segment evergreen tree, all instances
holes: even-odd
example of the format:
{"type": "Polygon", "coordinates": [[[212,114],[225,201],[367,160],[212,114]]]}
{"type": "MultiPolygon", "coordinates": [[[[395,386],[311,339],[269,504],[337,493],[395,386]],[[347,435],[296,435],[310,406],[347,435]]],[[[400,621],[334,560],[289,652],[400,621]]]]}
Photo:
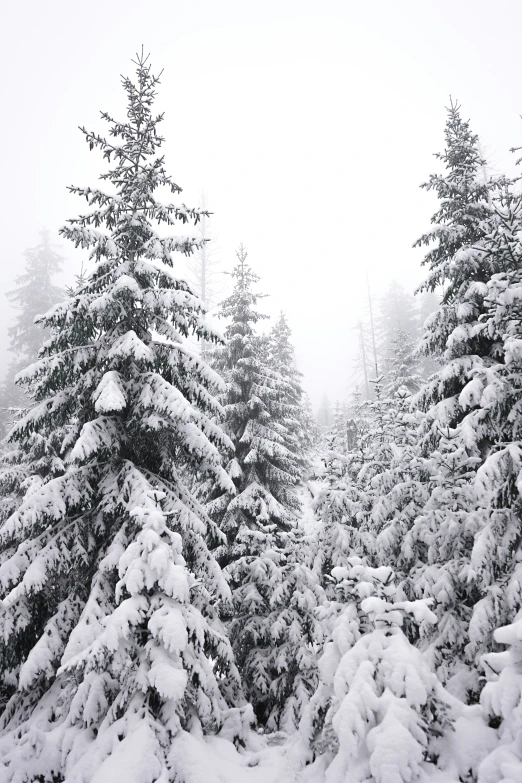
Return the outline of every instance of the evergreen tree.
{"type": "MultiPolygon", "coordinates": [[[[221,305],[221,313],[229,322],[225,332],[226,345],[216,353],[215,362],[227,382],[227,390],[224,396],[225,428],[234,445],[234,454],[227,467],[233,486],[232,491],[210,490],[207,509],[227,538],[227,543],[215,552],[226,571],[233,594],[233,610],[229,624],[229,632],[247,699],[251,702],[261,723],[275,729],[284,719],[285,704],[293,689],[301,687],[300,674],[294,663],[300,658],[296,648],[311,644],[314,625],[308,608],[303,606],[303,614],[290,594],[296,589],[290,586],[296,578],[293,565],[287,566],[287,555],[293,544],[292,530],[300,505],[295,491],[301,476],[300,457],[292,450],[295,445],[293,406],[288,403],[296,388],[270,365],[270,340],[256,336],[255,325],[264,317],[255,309],[260,296],[252,288],[259,279],[248,263],[246,250],[242,246],[237,253],[238,262],[232,273],[235,284],[232,293],[221,305]]],[[[311,574],[307,595],[313,601],[314,584],[311,574]]],[[[308,578],[307,570],[301,569],[300,578],[308,578]]]]}
{"type": "Polygon", "coordinates": [[[402,388],[406,388],[411,395],[421,388],[422,378],[419,372],[419,366],[418,359],[415,353],[415,346],[411,337],[403,330],[397,329],[391,340],[390,348],[385,366],[385,378],[384,391],[387,396],[391,397],[402,388]]]}
{"type": "Polygon", "coordinates": [[[89,278],[84,262],[82,262],[80,272],[74,276],[74,281],[73,285],[66,287],[66,294],[70,297],[80,293],[85,285],[87,284],[89,278]]]}
{"type": "Polygon", "coordinates": [[[422,458],[418,445],[419,412],[410,410],[411,397],[404,389],[393,399],[380,399],[365,404],[368,427],[360,436],[358,449],[346,457],[331,455],[328,471],[330,484],[320,495],[316,508],[320,522],[312,547],[316,555],[314,566],[324,585],[327,602],[317,611],[328,639],[319,663],[319,685],[301,722],[301,736],[316,760],[303,775],[303,780],[314,781],[314,775],[332,783],[347,778],[364,781],[427,780],[434,766],[449,780],[474,780],[478,763],[491,744],[491,738],[473,708],[465,708],[461,701],[477,686],[465,642],[470,618],[469,590],[462,590],[470,576],[469,552],[474,533],[468,499],[471,489],[466,472],[470,467],[451,446],[447,449],[454,461],[454,488],[448,475],[444,486],[436,472],[443,469],[445,457],[422,458]],[[488,741],[469,754],[469,734],[488,741]],[[415,681],[422,684],[423,702],[411,700],[415,681]],[[459,494],[464,494],[466,525],[460,525],[459,494]],[[430,499],[439,516],[429,519],[430,499]],[[468,552],[468,567],[461,557],[462,548],[468,552]],[[407,677],[410,687],[401,685],[401,677],[407,677]],[[451,683],[451,691],[443,689],[444,682],[451,683]]]}
{"type": "Polygon", "coordinates": [[[418,321],[414,296],[403,288],[395,279],[388,287],[387,291],[381,299],[379,305],[379,312],[376,322],[376,327],[381,367],[386,367],[393,356],[396,348],[394,340],[398,332],[404,333],[409,339],[413,347],[415,347],[419,336],[418,321]]]}
{"type": "Polygon", "coordinates": [[[364,517],[361,489],[356,480],[358,466],[353,464],[350,458],[333,451],[325,454],[326,471],[323,487],[315,499],[313,506],[315,515],[319,523],[312,537],[313,567],[317,577],[326,592],[327,598],[333,600],[334,596],[332,592],[333,587],[332,570],[345,564],[348,557],[353,556],[365,557],[373,554],[374,546],[372,535],[363,525],[364,517]]]}
{"type": "Polygon", "coordinates": [[[422,187],[435,192],[440,200],[439,208],[432,218],[434,228],[419,239],[414,246],[432,245],[421,263],[429,267],[429,275],[418,291],[433,291],[443,288],[441,305],[428,321],[423,338],[423,349],[442,360],[443,366],[423,389],[420,399],[423,408],[430,411],[425,424],[431,432],[431,440],[436,442],[440,425],[454,427],[463,417],[463,411],[459,404],[459,395],[477,368],[492,364],[494,345],[478,327],[481,314],[487,310],[484,304],[485,284],[497,270],[494,258],[488,252],[485,244],[492,212],[489,195],[497,187],[495,182],[484,183],[481,175],[482,165],[477,136],[472,133],[468,122],[462,119],[459,105],[451,101],[445,130],[446,148],[444,152],[435,156],[446,166],[444,174],[434,174],[422,187]]]}
{"type": "Polygon", "coordinates": [[[408,596],[413,598],[414,592],[406,590],[406,581],[417,564],[420,554],[415,548],[411,530],[429,495],[426,491],[418,445],[418,428],[422,415],[411,407],[411,397],[406,388],[400,388],[394,397],[367,404],[373,414],[369,427],[362,440],[364,462],[361,477],[364,481],[368,498],[369,512],[366,524],[376,540],[376,562],[393,567],[397,575],[401,577],[408,596]]]}
{"type": "Polygon", "coordinates": [[[301,415],[302,419],[303,433],[305,437],[305,451],[310,452],[315,450],[318,444],[319,438],[319,429],[316,418],[313,413],[312,403],[309,396],[306,392],[304,395],[301,415]]]}
{"type": "MultiPolygon", "coordinates": [[[[394,514],[394,502],[398,499],[392,496],[402,474],[409,470],[403,446],[410,446],[416,437],[416,418],[409,414],[410,397],[405,389],[401,395],[393,399],[379,399],[363,403],[352,449],[345,455],[332,449],[323,456],[325,467],[324,487],[318,494],[313,508],[319,523],[315,535],[316,540],[313,547],[316,552],[315,570],[327,590],[332,568],[343,565],[346,558],[355,555],[376,562],[375,535],[389,524],[396,524],[398,515],[394,514]],[[376,519],[371,518],[375,509],[378,513],[376,519]]],[[[394,544],[389,543],[388,550],[401,547],[402,527],[394,532],[394,544]]],[[[382,562],[391,557],[389,550],[382,562]]]]}
{"type": "Polygon", "coordinates": [[[522,256],[520,250],[520,235],[522,228],[522,198],[507,189],[495,203],[495,224],[488,239],[488,246],[496,264],[506,270],[493,276],[487,286],[488,313],[484,314],[481,325],[485,338],[495,346],[496,362],[476,370],[460,397],[461,404],[468,412],[465,421],[466,433],[482,432],[481,465],[476,476],[474,487],[478,502],[482,510],[482,524],[474,539],[470,565],[481,597],[474,605],[470,628],[470,649],[478,663],[483,653],[495,648],[493,630],[513,621],[522,605],[522,549],[520,545],[520,517],[522,510],[520,483],[522,460],[522,431],[520,425],[520,394],[522,387],[522,362],[520,352],[520,342],[522,335],[522,308],[520,302],[522,256]]]}
{"type": "Polygon", "coordinates": [[[269,334],[268,359],[271,366],[281,377],[284,382],[282,386],[283,395],[280,403],[282,416],[282,423],[285,428],[284,442],[287,448],[296,455],[303,473],[307,466],[305,455],[311,448],[312,434],[308,431],[309,421],[304,406],[301,382],[301,374],[296,367],[294,349],[290,341],[291,331],[283,311],[269,334]]]}
{"type": "Polygon", "coordinates": [[[71,188],[72,192],[87,199],[91,210],[63,227],[62,234],[77,246],[89,248],[96,267],[81,290],[40,318],[51,334],[37,360],[24,374],[34,393],[35,405],[14,428],[10,438],[24,448],[36,431],[48,437],[57,429],[65,433],[60,452],[66,470],[30,494],[0,529],[2,608],[1,678],[14,692],[3,713],[0,728],[1,780],[76,780],[113,775],[124,758],[136,759],[135,779],[146,768],[151,779],[174,780],[180,776],[176,739],[186,729],[200,725],[205,733],[218,730],[226,714],[224,691],[237,679],[231,649],[216,614],[215,603],[230,599],[227,584],[205,541],[220,534],[179,478],[179,467],[186,464],[211,476],[218,486],[233,491],[218,450],[232,445],[214,421],[220,409],[212,393],[220,381],[204,362],[187,350],[183,341],[190,333],[216,339],[204,323],[203,305],[174,273],[173,251],[189,253],[199,240],[188,237],[160,237],[153,225],[198,220],[199,212],[182,205],[161,205],[153,195],[158,186],[179,193],[158,152],[163,140],[157,130],[163,115],[152,114],[158,81],[142,53],[136,61],[137,80],[122,79],[128,102],[126,120],[120,123],[104,113],[113,141],[82,129],[89,147],[99,149],[112,166],[101,178],[113,189],[71,188]]]}
{"type": "Polygon", "coordinates": [[[261,295],[252,290],[259,278],[247,262],[247,252],[242,245],[237,254],[238,262],[231,274],[235,282],[233,293],[221,303],[221,316],[229,321],[225,331],[226,344],[214,352],[213,361],[227,382],[227,390],[222,396],[225,418],[225,428],[234,446],[234,455],[226,468],[234,485],[230,492],[211,492],[208,508],[228,537],[228,546],[222,550],[221,557],[224,565],[237,558],[242,548],[239,541],[251,526],[255,530],[260,523],[275,524],[282,531],[289,530],[299,505],[294,491],[299,479],[298,458],[284,443],[291,435],[281,421],[285,408],[284,395],[291,390],[278,373],[269,366],[269,341],[255,333],[255,325],[266,316],[257,311],[256,306],[261,295]]]}
{"type": "Polygon", "coordinates": [[[441,737],[447,738],[463,707],[447,694],[418,651],[410,643],[403,629],[408,625],[436,621],[434,616],[424,601],[397,601],[394,597],[393,572],[388,568],[372,569],[361,558],[349,558],[346,566],[333,569],[339,588],[344,594],[345,602],[320,661],[320,684],[302,721],[301,730],[306,742],[318,757],[306,779],[313,780],[314,766],[317,775],[325,769],[325,782],[336,783],[349,779],[361,783],[408,783],[428,780],[430,767],[447,770],[446,780],[458,780],[458,771],[454,766],[454,760],[441,743],[441,737]]]}
{"type": "MultiPolygon", "coordinates": [[[[420,647],[443,684],[463,700],[477,697],[479,686],[474,657],[469,648],[469,629],[473,602],[478,595],[469,560],[475,535],[480,528],[480,516],[472,510],[477,506],[470,480],[476,468],[476,460],[469,458],[464,449],[455,447],[452,437],[441,437],[440,449],[427,458],[423,457],[418,442],[418,432],[423,414],[411,409],[411,397],[404,387],[392,398],[366,403],[368,427],[360,439],[361,461],[355,484],[359,491],[357,517],[360,532],[373,542],[370,562],[393,567],[403,599],[433,599],[433,610],[439,621],[435,624],[420,624],[410,640],[420,647]]],[[[328,538],[336,539],[332,532],[328,538]]]]}
{"type": "Polygon", "coordinates": [[[366,428],[360,438],[360,465],[357,477],[364,499],[361,521],[362,530],[374,541],[372,562],[376,565],[391,566],[396,573],[402,597],[411,599],[417,597],[412,583],[414,574],[422,555],[412,537],[412,528],[428,496],[426,490],[418,444],[419,421],[422,417],[418,411],[412,410],[411,397],[403,386],[392,398],[380,398],[366,404],[366,428]]]}
{"type": "Polygon", "coordinates": [[[34,323],[36,316],[44,314],[62,298],[62,291],[52,283],[53,277],[59,273],[62,267],[63,259],[54,246],[50,243],[49,232],[43,229],[40,233],[40,244],[25,251],[25,266],[23,272],[15,278],[16,288],[6,294],[8,298],[17,311],[15,322],[8,330],[10,341],[10,352],[14,355],[7,368],[5,377],[0,393],[2,413],[1,423],[4,436],[18,414],[30,404],[30,393],[14,383],[15,376],[35,359],[46,336],[46,332],[41,325],[34,323]]]}
{"type": "Polygon", "coordinates": [[[418,461],[418,498],[425,500],[421,508],[419,499],[415,505],[416,518],[409,531],[407,548],[411,553],[410,562],[402,564],[411,595],[419,598],[428,597],[434,600],[433,609],[438,619],[437,625],[421,627],[419,645],[441,681],[456,696],[465,702],[476,701],[481,687],[477,663],[477,651],[474,647],[472,620],[473,607],[480,597],[475,571],[471,561],[475,538],[482,526],[482,518],[473,485],[478,459],[470,456],[454,432],[450,431],[445,436],[441,435],[439,446],[428,458],[418,461]]]}
{"type": "MultiPolygon", "coordinates": [[[[250,694],[260,693],[261,698],[254,696],[253,701],[258,715],[263,719],[268,730],[281,729],[290,734],[296,730],[305,709],[318,684],[317,657],[324,641],[324,629],[319,609],[324,604],[324,593],[304,554],[309,544],[301,531],[294,531],[293,536],[287,541],[279,561],[279,572],[273,582],[273,592],[266,594],[269,609],[261,635],[256,634],[256,622],[249,622],[243,641],[255,648],[249,658],[249,666],[246,670],[255,685],[250,694]]],[[[246,585],[259,585],[259,576],[251,580],[251,568],[246,585]]],[[[254,612],[258,611],[259,605],[254,600],[249,604],[254,612]]],[[[253,568],[259,569],[264,562],[258,557],[253,568]]]]}
{"type": "Polygon", "coordinates": [[[440,200],[440,207],[433,217],[434,228],[416,243],[432,245],[423,262],[431,270],[421,290],[433,291],[442,286],[442,300],[438,311],[427,320],[423,348],[440,359],[440,367],[417,395],[421,406],[426,412],[420,432],[429,483],[429,497],[412,533],[412,548],[418,555],[416,592],[436,597],[434,609],[439,618],[438,635],[429,642],[439,676],[453,688],[463,698],[477,699],[479,685],[473,659],[487,648],[477,642],[472,616],[481,597],[478,571],[472,563],[474,542],[485,520],[470,485],[488,447],[489,435],[473,388],[477,374],[487,373],[498,360],[498,342],[487,334],[481,321],[487,310],[487,284],[504,260],[490,251],[490,233],[496,221],[494,204],[500,190],[497,183],[484,181],[478,140],[461,116],[458,105],[451,102],[446,127],[446,149],[439,157],[445,167],[445,174],[433,175],[425,187],[436,192],[440,200]]]}
{"type": "Polygon", "coordinates": [[[388,287],[379,304],[378,330],[380,334],[384,338],[398,329],[400,329],[412,337],[417,333],[417,322],[415,300],[413,295],[409,292],[397,281],[393,280],[388,287]]]}
{"type": "Polygon", "coordinates": [[[342,404],[340,401],[336,401],[333,410],[331,424],[325,436],[329,449],[335,451],[346,453],[348,448],[347,439],[347,425],[348,417],[347,406],[342,404]]]}
{"type": "MultiPolygon", "coordinates": [[[[313,511],[318,523],[310,537],[309,548],[313,572],[324,592],[325,601],[317,611],[326,639],[329,639],[334,627],[345,608],[348,599],[346,590],[338,584],[337,573],[349,563],[372,562],[375,551],[375,542],[372,533],[364,523],[367,516],[364,488],[358,480],[360,464],[353,454],[346,456],[336,451],[329,451],[323,457],[326,468],[322,487],[313,502],[313,511]]],[[[315,696],[316,710],[321,710],[324,695],[320,697],[315,696]]]]}

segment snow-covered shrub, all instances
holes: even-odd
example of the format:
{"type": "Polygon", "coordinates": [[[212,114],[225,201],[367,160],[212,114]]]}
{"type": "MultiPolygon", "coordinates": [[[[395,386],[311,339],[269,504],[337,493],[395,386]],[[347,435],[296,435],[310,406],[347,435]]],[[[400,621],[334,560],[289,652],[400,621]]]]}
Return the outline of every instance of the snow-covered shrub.
{"type": "Polygon", "coordinates": [[[481,702],[486,718],[492,726],[497,727],[499,740],[496,746],[479,767],[478,783],[516,783],[522,779],[522,615],[520,614],[514,622],[495,631],[494,636],[497,643],[509,646],[504,652],[490,653],[484,656],[484,668],[488,681],[481,694],[481,702]]]}
{"type": "Polygon", "coordinates": [[[436,618],[426,601],[393,600],[396,593],[391,569],[369,569],[359,558],[351,558],[349,567],[335,569],[334,573],[347,603],[338,609],[331,636],[319,664],[320,684],[303,718],[300,729],[309,760],[316,758],[302,777],[307,781],[324,779],[325,783],[411,783],[427,780],[438,771],[443,771],[445,783],[466,778],[480,754],[474,758],[470,736],[470,725],[491,743],[491,737],[477,712],[478,707],[466,707],[446,691],[420,651],[408,640],[407,626],[436,623],[436,618]]]}

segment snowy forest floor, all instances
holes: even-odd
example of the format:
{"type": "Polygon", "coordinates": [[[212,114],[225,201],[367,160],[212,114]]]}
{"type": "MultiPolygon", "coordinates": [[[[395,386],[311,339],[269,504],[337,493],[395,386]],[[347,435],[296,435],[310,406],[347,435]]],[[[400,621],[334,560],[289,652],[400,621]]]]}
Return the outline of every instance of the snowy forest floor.
{"type": "Polygon", "coordinates": [[[220,737],[197,738],[185,733],[182,740],[183,748],[184,766],[187,772],[186,783],[297,783],[302,779],[302,764],[297,757],[296,739],[280,732],[274,734],[260,735],[252,731],[248,743],[249,749],[237,750],[233,743],[220,737]],[[201,741],[205,742],[206,750],[202,750],[201,741]]]}

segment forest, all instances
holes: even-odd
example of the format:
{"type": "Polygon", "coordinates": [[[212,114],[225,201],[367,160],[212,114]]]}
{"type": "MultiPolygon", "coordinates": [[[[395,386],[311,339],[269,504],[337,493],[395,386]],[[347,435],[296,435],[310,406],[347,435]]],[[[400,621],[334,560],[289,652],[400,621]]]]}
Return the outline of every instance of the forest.
{"type": "Polygon", "coordinates": [[[441,107],[439,170],[420,187],[438,201],[428,232],[411,241],[423,252],[424,281],[414,296],[394,282],[359,327],[359,360],[347,399],[323,401],[314,413],[295,355],[291,325],[284,312],[271,320],[264,314],[262,277],[242,243],[227,264],[227,294],[222,296],[212,274],[210,209],[187,206],[163,154],[161,80],[143,49],[122,81],[127,113],[120,120],[103,111],[98,130],[80,129],[90,152],[104,162],[100,182],[70,187],[82,211],[64,222],[59,234],[89,260],[66,291],[56,281],[67,259],[44,230],[37,246],[29,249],[9,299],[18,313],[9,331],[11,358],[1,390],[0,531],[0,783],[522,783],[522,209],[519,177],[493,173],[458,100],[441,107]]]}

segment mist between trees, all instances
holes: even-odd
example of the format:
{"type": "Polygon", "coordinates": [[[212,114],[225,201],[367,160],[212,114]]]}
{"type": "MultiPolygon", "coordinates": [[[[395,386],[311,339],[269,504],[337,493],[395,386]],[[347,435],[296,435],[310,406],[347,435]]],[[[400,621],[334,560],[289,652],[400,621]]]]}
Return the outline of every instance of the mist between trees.
{"type": "Polygon", "coordinates": [[[59,230],[63,240],[88,252],[88,261],[66,291],[53,284],[68,255],[42,232],[39,244],[25,253],[25,267],[9,297],[17,311],[10,335],[12,356],[2,391],[4,440],[0,469],[0,780],[12,783],[126,783],[231,781],[515,783],[522,780],[522,552],[521,548],[522,214],[518,181],[490,175],[469,122],[455,100],[448,105],[440,171],[421,186],[439,198],[430,231],[420,237],[426,279],[415,296],[395,282],[379,301],[368,292],[368,308],[354,324],[360,345],[352,385],[343,401],[324,400],[314,417],[294,355],[291,327],[284,312],[270,322],[264,314],[260,273],[239,241],[235,259],[219,259],[205,197],[195,208],[184,204],[181,187],[168,173],[156,100],[160,82],[143,50],[133,62],[135,77],[121,79],[128,103],[125,120],[102,113],[106,134],[81,128],[89,149],[106,161],[100,186],[70,187],[88,206],[59,230]]]}

